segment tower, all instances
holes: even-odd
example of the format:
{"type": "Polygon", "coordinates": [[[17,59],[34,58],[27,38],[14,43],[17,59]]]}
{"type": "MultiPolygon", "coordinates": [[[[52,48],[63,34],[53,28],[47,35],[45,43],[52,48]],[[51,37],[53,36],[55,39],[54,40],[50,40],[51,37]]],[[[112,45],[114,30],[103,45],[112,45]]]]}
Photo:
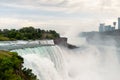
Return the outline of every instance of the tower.
{"type": "Polygon", "coordinates": [[[99,32],[104,32],[104,28],[105,24],[103,23],[101,24],[100,24],[99,28],[99,32]]]}
{"type": "Polygon", "coordinates": [[[116,22],[113,22],[114,27],[116,27],[116,22]]]}
{"type": "Polygon", "coordinates": [[[120,18],[118,18],[118,29],[120,29],[120,18]]]}

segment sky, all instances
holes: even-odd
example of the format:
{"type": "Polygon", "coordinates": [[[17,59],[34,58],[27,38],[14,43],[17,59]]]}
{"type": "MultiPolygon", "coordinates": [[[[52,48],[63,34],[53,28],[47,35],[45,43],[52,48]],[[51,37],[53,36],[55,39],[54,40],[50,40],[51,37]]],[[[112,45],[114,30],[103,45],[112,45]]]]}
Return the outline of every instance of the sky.
{"type": "Polygon", "coordinates": [[[53,29],[57,31],[61,34],[67,34],[71,32],[71,31],[75,32],[86,31],[98,31],[99,23],[106,23],[106,25],[112,24],[115,20],[117,23],[117,18],[120,17],[120,0],[0,0],[0,27],[1,29],[5,28],[12,29],[14,28],[18,29],[23,27],[32,26],[37,27],[35,28],[50,29],[54,30],[53,29]]]}

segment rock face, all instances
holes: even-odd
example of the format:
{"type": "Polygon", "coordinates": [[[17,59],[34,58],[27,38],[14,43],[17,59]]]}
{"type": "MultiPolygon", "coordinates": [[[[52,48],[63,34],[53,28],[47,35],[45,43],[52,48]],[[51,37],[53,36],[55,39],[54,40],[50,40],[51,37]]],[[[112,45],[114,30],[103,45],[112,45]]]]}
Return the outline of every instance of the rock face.
{"type": "Polygon", "coordinates": [[[67,38],[65,37],[60,37],[62,38],[58,38],[54,39],[54,44],[60,45],[67,46],[67,38]]]}
{"type": "Polygon", "coordinates": [[[54,44],[66,47],[70,49],[73,49],[78,48],[76,46],[68,43],[67,42],[68,39],[65,37],[62,37],[54,39],[54,44]]]}
{"type": "Polygon", "coordinates": [[[120,46],[120,30],[116,30],[114,31],[100,32],[85,32],[81,35],[87,38],[85,39],[89,42],[88,43],[96,44],[100,45],[98,44],[102,44],[113,45],[113,44],[117,46],[120,46]]]}

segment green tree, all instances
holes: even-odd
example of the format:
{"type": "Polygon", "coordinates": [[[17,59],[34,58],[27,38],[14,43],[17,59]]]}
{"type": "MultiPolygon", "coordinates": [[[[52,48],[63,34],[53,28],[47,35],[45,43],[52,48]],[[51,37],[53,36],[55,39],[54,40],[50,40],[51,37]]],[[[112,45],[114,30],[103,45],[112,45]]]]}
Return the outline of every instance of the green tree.
{"type": "Polygon", "coordinates": [[[40,28],[36,29],[35,28],[31,26],[29,27],[24,27],[18,30],[14,29],[8,30],[9,29],[5,29],[2,31],[1,29],[0,34],[1,35],[0,38],[1,42],[3,39],[3,41],[8,40],[28,40],[43,39],[54,39],[60,37],[60,35],[54,30],[49,30],[51,31],[45,30],[47,31],[43,30],[39,29],[40,28]]]}
{"type": "Polygon", "coordinates": [[[0,51],[0,80],[37,80],[36,76],[33,74],[31,69],[23,68],[22,63],[23,65],[23,58],[17,55],[17,53],[4,51],[0,51]]]}

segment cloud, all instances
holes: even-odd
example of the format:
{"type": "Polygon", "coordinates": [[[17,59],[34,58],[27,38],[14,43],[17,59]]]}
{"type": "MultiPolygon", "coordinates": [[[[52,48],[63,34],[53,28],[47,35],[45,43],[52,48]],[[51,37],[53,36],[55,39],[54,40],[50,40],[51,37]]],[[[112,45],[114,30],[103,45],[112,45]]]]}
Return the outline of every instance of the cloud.
{"type": "Polygon", "coordinates": [[[4,26],[10,26],[10,28],[13,28],[13,26],[19,26],[19,28],[25,26],[34,26],[39,27],[37,26],[42,26],[42,28],[51,29],[53,29],[51,28],[59,30],[62,32],[66,27],[69,29],[76,27],[76,29],[81,30],[97,30],[100,22],[104,22],[109,24],[113,22],[111,21],[116,21],[117,17],[119,17],[120,15],[120,10],[119,12],[120,5],[120,1],[118,0],[1,0],[0,4],[0,8],[1,12],[0,15],[0,26],[2,26],[5,28],[4,26]]]}
{"type": "Polygon", "coordinates": [[[7,1],[9,0],[2,0],[0,4],[3,5],[14,7],[24,8],[29,9],[46,10],[51,11],[60,11],[68,13],[75,13],[73,12],[77,13],[80,12],[78,13],[83,12],[94,12],[92,13],[99,11],[103,11],[110,10],[108,11],[117,10],[119,8],[120,2],[119,0],[91,0],[93,1],[89,0],[18,0],[20,1],[13,0],[7,1]]]}
{"type": "Polygon", "coordinates": [[[49,17],[49,20],[48,17],[42,17],[41,15],[41,20],[37,19],[36,20],[32,19],[25,18],[27,19],[20,18],[16,18],[10,17],[12,18],[2,17],[0,19],[0,24],[1,28],[8,28],[9,25],[9,28],[18,28],[27,26],[31,26],[38,27],[44,29],[42,28],[47,29],[55,29],[59,31],[60,33],[64,33],[64,31],[67,27],[67,31],[68,30],[72,29],[70,28],[77,29],[80,31],[87,30],[88,27],[89,29],[92,25],[92,28],[88,30],[90,30],[97,29],[96,25],[98,24],[94,22],[97,22],[93,19],[94,20],[88,19],[90,20],[86,19],[72,18],[67,19],[69,18],[64,19],[66,18],[62,18],[58,17],[58,18],[49,17]]]}

